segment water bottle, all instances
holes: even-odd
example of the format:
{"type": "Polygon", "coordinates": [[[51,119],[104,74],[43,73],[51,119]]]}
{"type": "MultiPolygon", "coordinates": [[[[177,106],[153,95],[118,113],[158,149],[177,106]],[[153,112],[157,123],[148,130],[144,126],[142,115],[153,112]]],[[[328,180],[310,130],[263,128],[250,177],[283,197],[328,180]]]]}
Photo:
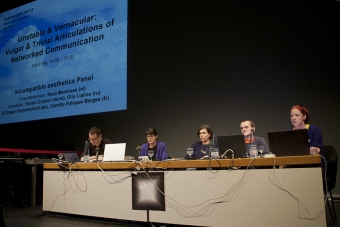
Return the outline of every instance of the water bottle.
{"type": "Polygon", "coordinates": [[[85,141],[84,153],[83,154],[84,162],[87,163],[89,162],[89,155],[90,157],[89,152],[88,141],[85,141]]]}

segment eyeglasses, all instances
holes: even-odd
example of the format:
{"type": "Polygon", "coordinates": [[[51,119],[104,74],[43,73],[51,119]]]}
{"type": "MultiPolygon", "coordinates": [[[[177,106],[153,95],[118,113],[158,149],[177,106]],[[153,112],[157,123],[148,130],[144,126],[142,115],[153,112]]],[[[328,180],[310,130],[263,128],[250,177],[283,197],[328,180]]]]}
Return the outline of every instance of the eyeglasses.
{"type": "Polygon", "coordinates": [[[88,138],[89,141],[94,141],[98,139],[99,137],[98,135],[97,138],[88,138]]]}
{"type": "Polygon", "coordinates": [[[154,135],[148,135],[146,136],[147,140],[149,138],[154,138],[156,136],[154,135]]]}

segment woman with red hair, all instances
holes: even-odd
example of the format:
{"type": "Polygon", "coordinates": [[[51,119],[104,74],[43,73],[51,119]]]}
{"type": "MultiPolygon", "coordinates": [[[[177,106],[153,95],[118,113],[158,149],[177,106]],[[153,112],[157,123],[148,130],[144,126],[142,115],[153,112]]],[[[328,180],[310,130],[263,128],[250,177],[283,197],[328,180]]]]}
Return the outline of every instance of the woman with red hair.
{"type": "Polygon", "coordinates": [[[321,130],[318,126],[309,124],[309,111],[304,107],[300,105],[294,105],[291,109],[290,115],[292,126],[293,124],[293,129],[307,129],[308,131],[308,135],[310,147],[310,153],[313,154],[320,154],[323,156],[322,148],[323,146],[323,139],[322,135],[321,130]]]}

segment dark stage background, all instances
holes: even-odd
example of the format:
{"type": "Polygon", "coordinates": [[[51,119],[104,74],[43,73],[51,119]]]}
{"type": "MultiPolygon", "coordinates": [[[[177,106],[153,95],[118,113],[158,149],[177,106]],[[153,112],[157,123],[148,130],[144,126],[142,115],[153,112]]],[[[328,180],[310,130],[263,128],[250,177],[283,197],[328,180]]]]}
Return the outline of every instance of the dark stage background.
{"type": "MultiPolygon", "coordinates": [[[[244,3],[222,0],[129,0],[128,34],[128,110],[122,111],[10,124],[0,125],[1,137],[0,147],[39,149],[51,149],[54,142],[63,141],[72,142],[78,150],[82,150],[90,127],[96,125],[101,128],[104,136],[114,142],[127,142],[127,155],[137,156],[135,147],[146,142],[144,134],[146,128],[152,126],[156,128],[159,134],[159,141],[166,142],[170,157],[184,157],[188,148],[197,139],[196,134],[197,128],[203,124],[209,124],[218,135],[240,134],[239,125],[243,119],[252,119],[256,125],[256,135],[267,139],[267,131],[291,129],[290,108],[297,103],[306,106],[311,114],[311,123],[321,127],[325,144],[333,145],[340,152],[340,146],[338,129],[340,124],[339,89],[340,43],[340,1],[313,1],[298,3],[263,1],[256,1],[244,3]]],[[[338,184],[335,194],[340,194],[340,184],[338,184]]]]}

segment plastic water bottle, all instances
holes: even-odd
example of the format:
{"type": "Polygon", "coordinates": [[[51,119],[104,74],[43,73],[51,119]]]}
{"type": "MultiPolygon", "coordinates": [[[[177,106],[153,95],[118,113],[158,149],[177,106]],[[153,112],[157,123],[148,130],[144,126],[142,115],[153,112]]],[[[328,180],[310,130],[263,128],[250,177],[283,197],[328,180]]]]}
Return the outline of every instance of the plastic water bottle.
{"type": "Polygon", "coordinates": [[[84,153],[83,154],[84,162],[87,163],[89,162],[89,152],[88,141],[85,141],[84,153]]]}

